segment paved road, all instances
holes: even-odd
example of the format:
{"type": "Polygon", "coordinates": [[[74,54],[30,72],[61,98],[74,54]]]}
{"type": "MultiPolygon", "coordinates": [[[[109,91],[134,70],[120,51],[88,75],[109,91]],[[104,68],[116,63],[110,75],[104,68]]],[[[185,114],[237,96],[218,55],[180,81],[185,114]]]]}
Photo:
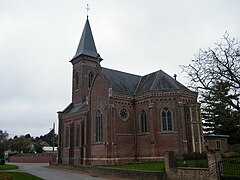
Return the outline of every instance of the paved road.
{"type": "Polygon", "coordinates": [[[93,177],[89,175],[82,174],[75,172],[64,170],[59,170],[48,168],[48,164],[44,163],[13,163],[19,166],[19,169],[14,171],[17,171],[26,172],[44,179],[47,180],[103,180],[103,178],[93,177]]]}

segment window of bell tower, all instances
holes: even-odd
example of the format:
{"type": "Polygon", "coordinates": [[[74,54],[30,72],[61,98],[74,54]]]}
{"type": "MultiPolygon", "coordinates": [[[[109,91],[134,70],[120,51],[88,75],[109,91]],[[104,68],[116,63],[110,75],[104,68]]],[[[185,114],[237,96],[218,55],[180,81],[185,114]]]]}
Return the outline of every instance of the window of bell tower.
{"type": "Polygon", "coordinates": [[[79,73],[77,71],[75,74],[75,90],[78,90],[79,88],[79,73]]]}
{"type": "Polygon", "coordinates": [[[89,72],[88,77],[88,88],[90,88],[93,80],[93,73],[91,72],[89,72]]]}

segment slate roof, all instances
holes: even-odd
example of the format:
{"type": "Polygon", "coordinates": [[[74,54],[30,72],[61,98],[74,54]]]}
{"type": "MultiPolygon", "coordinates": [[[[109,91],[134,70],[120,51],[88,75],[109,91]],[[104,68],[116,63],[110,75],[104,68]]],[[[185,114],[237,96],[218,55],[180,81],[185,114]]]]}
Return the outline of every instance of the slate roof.
{"type": "Polygon", "coordinates": [[[112,88],[113,92],[120,93],[120,94],[133,95],[136,89],[138,84],[141,77],[141,76],[131,74],[106,68],[102,68],[102,72],[106,80],[109,87],[110,88],[112,88]]]}
{"type": "MultiPolygon", "coordinates": [[[[191,91],[184,86],[173,78],[161,70],[157,71],[141,77],[142,76],[135,75],[106,68],[102,68],[102,72],[107,82],[109,87],[112,88],[113,92],[130,95],[140,94],[148,91],[161,90],[186,90],[191,91]]],[[[78,47],[77,51],[73,59],[74,59],[81,55],[85,55],[93,57],[98,58],[99,56],[96,49],[92,33],[88,18],[87,18],[82,34],[78,47]]]]}
{"type": "Polygon", "coordinates": [[[86,102],[84,102],[82,103],[74,104],[72,103],[66,108],[63,110],[63,113],[66,114],[70,114],[80,112],[86,110],[87,110],[88,106],[86,102]]]}
{"type": "Polygon", "coordinates": [[[72,59],[74,59],[81,55],[86,55],[88,56],[97,58],[100,55],[98,55],[96,47],[94,41],[91,29],[89,22],[89,20],[87,19],[84,27],[80,41],[75,55],[72,59]]]}
{"type": "Polygon", "coordinates": [[[154,72],[149,74],[142,77],[138,87],[136,91],[136,95],[137,94],[143,93],[147,91],[162,90],[186,90],[191,91],[172,77],[168,75],[168,74],[161,70],[158,71],[154,72]]]}
{"type": "MultiPolygon", "coordinates": [[[[161,70],[142,76],[127,73],[106,68],[102,68],[102,73],[107,83],[109,88],[111,88],[114,93],[133,96],[142,94],[149,91],[184,90],[190,91],[190,90],[170,76],[161,70]]],[[[92,33],[88,19],[87,19],[84,27],[77,51],[75,55],[72,60],[82,55],[86,55],[92,57],[101,59],[97,52],[92,33]]],[[[72,103],[62,112],[66,114],[70,114],[87,110],[88,106],[85,101],[84,103],[74,104],[72,103]]]]}
{"type": "Polygon", "coordinates": [[[185,90],[190,91],[190,90],[173,78],[163,71],[161,70],[148,74],[144,76],[135,75],[110,69],[104,68],[102,68],[102,72],[106,80],[109,87],[110,88],[112,88],[113,92],[120,94],[132,95],[136,95],[144,93],[150,91],[157,91],[162,90],[160,91],[171,90],[185,90]]]}

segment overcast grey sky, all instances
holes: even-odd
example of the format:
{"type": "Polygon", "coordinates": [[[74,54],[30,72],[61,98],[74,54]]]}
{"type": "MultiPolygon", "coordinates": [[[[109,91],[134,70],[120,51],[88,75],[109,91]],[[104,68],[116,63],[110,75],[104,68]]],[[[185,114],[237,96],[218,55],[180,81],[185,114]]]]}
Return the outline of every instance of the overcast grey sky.
{"type": "Polygon", "coordinates": [[[231,36],[239,38],[240,26],[240,1],[236,0],[155,0],[148,1],[144,0],[70,0],[0,0],[0,129],[8,131],[11,135],[18,135],[30,133],[33,137],[47,133],[53,122],[57,123],[57,111],[62,110],[71,102],[71,85],[72,67],[69,61],[75,54],[86,19],[86,3],[90,4],[89,19],[97,49],[103,59],[102,66],[139,75],[144,75],[160,69],[171,75],[176,74],[179,81],[186,85],[187,81],[184,77],[179,66],[189,64],[194,54],[201,48],[212,46],[217,41],[221,39],[226,30],[231,36]]]}

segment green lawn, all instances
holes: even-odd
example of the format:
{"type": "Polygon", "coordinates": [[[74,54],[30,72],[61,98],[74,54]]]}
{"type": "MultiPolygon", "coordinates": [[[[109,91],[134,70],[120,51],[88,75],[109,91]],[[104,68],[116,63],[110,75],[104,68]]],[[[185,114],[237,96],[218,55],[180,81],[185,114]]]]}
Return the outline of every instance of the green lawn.
{"type": "MultiPolygon", "coordinates": [[[[139,163],[128,164],[122,165],[104,166],[102,167],[111,168],[118,168],[132,170],[138,170],[151,171],[155,171],[164,172],[164,164],[163,160],[158,162],[139,163]]],[[[224,161],[223,163],[224,175],[240,176],[240,160],[239,158],[235,158],[234,161],[224,161]]],[[[177,162],[177,166],[180,167],[199,167],[208,168],[208,164],[207,160],[186,160],[185,162],[182,160],[178,160],[177,162]]]]}
{"type": "Polygon", "coordinates": [[[164,162],[162,161],[158,161],[160,162],[155,162],[139,163],[129,164],[121,165],[105,166],[102,167],[116,168],[127,169],[134,170],[138,170],[153,171],[157,171],[164,172],[164,162]]]}
{"type": "Polygon", "coordinates": [[[14,169],[18,169],[18,166],[16,165],[10,164],[6,164],[4,165],[0,165],[0,171],[3,170],[9,170],[14,169]]]}
{"type": "Polygon", "coordinates": [[[27,173],[19,172],[0,172],[0,179],[3,180],[43,180],[40,178],[27,173]]]}
{"type": "MultiPolygon", "coordinates": [[[[117,168],[133,170],[137,170],[152,171],[157,171],[164,172],[164,166],[165,168],[164,161],[158,161],[160,162],[155,162],[137,163],[121,165],[105,166],[102,167],[117,168]]],[[[182,161],[184,160],[181,160],[177,162],[178,166],[186,167],[206,167],[207,169],[207,160],[197,160],[199,161],[193,160],[185,160],[186,164],[182,161]]]]}
{"type": "Polygon", "coordinates": [[[0,165],[0,175],[0,180],[41,180],[41,178],[37,177],[27,173],[21,172],[1,172],[2,171],[7,170],[11,170],[18,169],[18,166],[16,165],[10,164],[6,164],[4,165],[0,165]]]}

